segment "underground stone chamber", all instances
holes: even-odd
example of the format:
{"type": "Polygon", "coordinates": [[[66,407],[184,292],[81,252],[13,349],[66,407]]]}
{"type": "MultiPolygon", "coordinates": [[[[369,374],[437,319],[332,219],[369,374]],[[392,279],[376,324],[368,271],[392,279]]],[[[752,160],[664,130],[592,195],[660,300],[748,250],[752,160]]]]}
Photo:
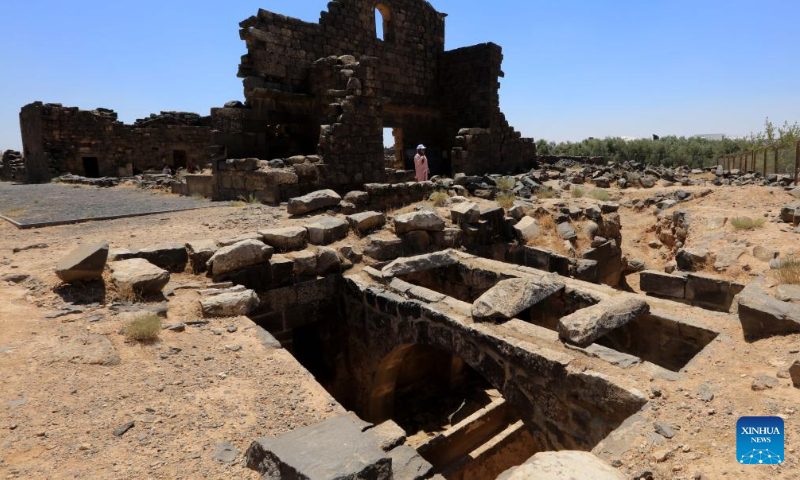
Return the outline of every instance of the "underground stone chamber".
{"type": "MultiPolygon", "coordinates": [[[[608,333],[595,342],[600,345],[650,362],[672,371],[678,371],[684,367],[712,341],[717,337],[716,332],[658,315],[648,314],[608,333]]],[[[413,272],[397,277],[408,283],[446,295],[471,304],[500,281],[512,276],[480,268],[473,268],[461,263],[428,270],[413,272]]],[[[517,315],[518,319],[556,331],[560,319],[579,310],[599,303],[600,299],[590,293],[568,287],[563,291],[550,297],[517,315]]]]}
{"type": "MultiPolygon", "coordinates": [[[[507,468],[518,465],[538,451],[571,449],[590,450],[643,406],[647,399],[604,376],[571,368],[572,356],[530,344],[519,344],[494,331],[494,326],[474,322],[468,313],[471,303],[501,280],[517,275],[496,272],[463,262],[448,262],[435,268],[412,269],[394,277],[377,280],[362,274],[333,275],[260,293],[263,308],[250,317],[269,331],[305,366],[339,403],[365,420],[377,424],[392,419],[408,433],[408,443],[448,478],[492,478],[507,468]],[[397,290],[397,281],[419,290],[402,293],[397,290]]],[[[555,318],[597,302],[593,297],[568,290],[543,312],[525,312],[528,324],[536,324],[535,318],[555,318]]]]}

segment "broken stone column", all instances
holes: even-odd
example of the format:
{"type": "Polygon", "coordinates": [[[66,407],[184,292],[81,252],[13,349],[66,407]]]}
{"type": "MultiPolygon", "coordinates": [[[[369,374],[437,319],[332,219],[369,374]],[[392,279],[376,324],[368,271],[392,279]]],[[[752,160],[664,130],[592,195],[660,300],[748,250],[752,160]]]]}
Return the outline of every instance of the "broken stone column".
{"type": "Polygon", "coordinates": [[[581,347],[589,346],[596,340],[613,330],[623,326],[645,314],[649,313],[650,308],[648,303],[643,300],[626,296],[602,301],[595,305],[577,311],[560,319],[558,326],[559,335],[563,340],[581,347]]]}
{"type": "Polygon", "coordinates": [[[513,318],[527,309],[565,288],[565,284],[559,280],[557,275],[549,275],[541,278],[517,278],[502,280],[476,300],[473,304],[472,311],[473,318],[477,320],[505,320],[513,318]]]}
{"type": "Polygon", "coordinates": [[[80,281],[101,279],[106,263],[109,251],[109,247],[108,243],[83,244],[60,260],[56,266],[55,273],[64,282],[80,281]]]}

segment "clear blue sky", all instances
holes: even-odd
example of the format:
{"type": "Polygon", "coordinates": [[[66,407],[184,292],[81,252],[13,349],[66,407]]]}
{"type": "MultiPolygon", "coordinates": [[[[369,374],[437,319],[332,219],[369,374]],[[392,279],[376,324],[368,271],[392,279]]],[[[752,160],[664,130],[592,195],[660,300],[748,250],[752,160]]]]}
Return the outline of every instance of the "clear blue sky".
{"type": "MultiPolygon", "coordinates": [[[[511,123],[528,136],[553,140],[577,140],[590,136],[637,136],[711,133],[744,134],[760,129],[767,115],[777,122],[800,120],[800,62],[798,58],[800,3],[795,0],[554,0],[546,1],[494,0],[490,1],[432,0],[435,8],[447,14],[447,49],[491,41],[504,46],[506,78],[502,80],[501,104],[511,123]]],[[[209,108],[242,97],[241,80],[236,77],[237,66],[246,46],[238,37],[238,22],[257,12],[258,7],[316,22],[326,0],[140,0],[132,3],[112,0],[1,0],[0,11],[0,149],[21,147],[17,113],[22,105],[37,100],[90,109],[102,106],[116,110],[125,122],[162,110],[185,110],[208,114],[209,108]]]]}

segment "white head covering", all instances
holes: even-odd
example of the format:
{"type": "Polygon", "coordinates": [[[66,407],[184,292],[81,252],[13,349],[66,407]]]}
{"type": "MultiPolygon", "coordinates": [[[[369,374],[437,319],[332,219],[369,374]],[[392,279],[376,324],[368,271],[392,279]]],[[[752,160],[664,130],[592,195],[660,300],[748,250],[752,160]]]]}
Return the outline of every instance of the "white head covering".
{"type": "Polygon", "coordinates": [[[421,144],[419,146],[418,144],[417,150],[426,150],[426,149],[425,145],[421,144]]]}

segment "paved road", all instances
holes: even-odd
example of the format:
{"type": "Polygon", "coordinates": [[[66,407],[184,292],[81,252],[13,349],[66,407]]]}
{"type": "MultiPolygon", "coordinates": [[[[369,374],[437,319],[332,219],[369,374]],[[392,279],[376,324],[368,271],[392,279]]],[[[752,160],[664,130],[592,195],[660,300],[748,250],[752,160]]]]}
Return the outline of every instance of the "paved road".
{"type": "Polygon", "coordinates": [[[55,184],[20,185],[0,181],[0,215],[10,218],[22,228],[131,216],[186,210],[215,206],[212,202],[202,199],[169,195],[159,192],[124,187],[104,188],[55,184]]]}

